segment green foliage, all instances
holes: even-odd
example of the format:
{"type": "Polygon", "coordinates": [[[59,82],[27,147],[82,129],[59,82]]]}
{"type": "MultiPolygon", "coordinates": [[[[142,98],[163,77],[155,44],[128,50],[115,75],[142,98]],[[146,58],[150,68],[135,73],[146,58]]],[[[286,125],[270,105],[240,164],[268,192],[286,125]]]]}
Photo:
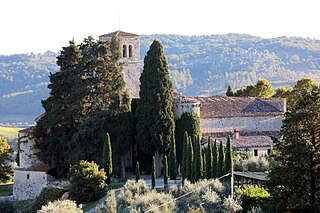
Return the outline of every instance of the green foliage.
{"type": "Polygon", "coordinates": [[[227,89],[226,96],[230,96],[228,97],[233,96],[234,96],[234,92],[232,90],[231,86],[229,85],[227,89]]]}
{"type": "Polygon", "coordinates": [[[194,182],[196,182],[201,178],[203,177],[203,161],[202,156],[203,158],[202,152],[202,148],[201,143],[199,135],[198,137],[194,137],[194,162],[193,166],[194,172],[194,182]]]}
{"type": "Polygon", "coordinates": [[[245,87],[247,88],[242,88],[235,92],[234,95],[239,97],[241,96],[248,97],[246,96],[255,97],[268,98],[272,96],[274,92],[273,89],[272,84],[271,84],[265,79],[259,79],[257,83],[254,85],[249,85],[245,87]]]}
{"type": "Polygon", "coordinates": [[[221,140],[220,144],[219,149],[218,167],[218,169],[217,176],[220,177],[223,175],[224,175],[224,171],[223,168],[224,170],[225,158],[224,148],[221,140]]]}
{"type": "Polygon", "coordinates": [[[213,158],[212,143],[210,135],[208,138],[208,144],[206,158],[206,177],[209,179],[213,177],[213,158]]]}
{"type": "Polygon", "coordinates": [[[107,119],[111,116],[120,114],[128,111],[127,103],[120,105],[121,99],[126,96],[125,86],[119,52],[119,41],[114,38],[110,41],[102,42],[96,41],[91,37],[87,37],[81,45],[76,45],[73,40],[68,47],[64,47],[57,59],[57,63],[60,67],[60,71],[50,75],[50,83],[48,87],[51,90],[49,98],[42,102],[45,113],[38,121],[33,133],[35,137],[37,146],[41,150],[39,158],[52,167],[57,169],[59,175],[66,175],[69,165],[77,163],[80,160],[94,160],[101,165],[102,149],[106,123],[109,123],[107,119]]]}
{"type": "Polygon", "coordinates": [[[168,64],[164,54],[162,45],[158,41],[154,40],[144,59],[144,64],[143,71],[140,77],[140,101],[137,107],[137,119],[138,117],[137,126],[137,142],[140,149],[145,152],[151,154],[157,151],[166,151],[169,147],[170,142],[174,136],[174,128],[173,101],[173,89],[169,74],[168,64]]]}
{"type": "MultiPolygon", "coordinates": [[[[226,147],[225,160],[223,172],[224,174],[231,173],[231,171],[233,168],[233,159],[232,148],[231,139],[229,135],[227,137],[227,143],[226,147]]],[[[232,181],[231,180],[231,177],[229,176],[224,179],[228,182],[232,181]]]]}
{"type": "Polygon", "coordinates": [[[63,189],[65,188],[57,187],[47,187],[43,188],[39,196],[37,196],[32,207],[32,208],[35,212],[41,209],[41,207],[46,205],[50,202],[52,202],[61,198],[61,197],[67,190],[63,189]]]}
{"type": "Polygon", "coordinates": [[[136,181],[137,183],[140,179],[140,169],[139,162],[136,162],[135,173],[136,177],[136,181]]]}
{"type": "Polygon", "coordinates": [[[177,147],[177,159],[178,165],[181,165],[182,160],[183,156],[183,142],[185,139],[185,133],[186,131],[189,137],[197,136],[201,135],[200,123],[200,119],[197,114],[193,113],[189,113],[187,112],[182,114],[180,118],[176,121],[175,135],[177,147]]]}
{"type": "Polygon", "coordinates": [[[106,177],[105,173],[103,169],[99,170],[98,165],[93,162],[82,161],[70,168],[70,186],[69,191],[71,199],[80,202],[87,202],[96,200],[100,198],[104,195],[105,191],[105,181],[106,177]]]}
{"type": "Polygon", "coordinates": [[[102,162],[102,167],[106,173],[107,177],[107,184],[110,184],[110,177],[112,174],[112,168],[113,170],[112,161],[112,151],[110,139],[109,133],[106,134],[106,139],[104,143],[103,149],[102,162]]]}
{"type": "Polygon", "coordinates": [[[8,161],[12,160],[10,159],[11,155],[13,152],[13,151],[8,144],[5,138],[4,138],[0,136],[0,184],[1,182],[3,183],[9,181],[12,175],[12,170],[10,165],[8,165],[8,161]]]}
{"type": "Polygon", "coordinates": [[[170,179],[172,180],[176,180],[177,176],[177,168],[176,151],[176,147],[175,140],[173,137],[170,143],[169,158],[169,171],[170,179]]]}
{"type": "Polygon", "coordinates": [[[188,176],[188,143],[189,137],[187,132],[185,130],[184,134],[183,145],[182,162],[182,176],[183,180],[187,178],[188,176]]]}
{"type": "Polygon", "coordinates": [[[219,177],[218,174],[218,166],[219,168],[218,164],[219,166],[218,161],[218,149],[216,140],[215,140],[213,148],[213,158],[212,162],[213,160],[212,171],[212,176],[213,178],[217,178],[219,177]]]}
{"type": "Polygon", "coordinates": [[[188,164],[186,172],[188,175],[188,180],[192,181],[193,183],[194,179],[194,153],[193,144],[190,136],[188,142],[188,147],[187,160],[188,164]]]}
{"type": "Polygon", "coordinates": [[[286,113],[283,123],[283,128],[281,132],[282,138],[273,151],[273,157],[274,161],[271,168],[270,177],[270,182],[268,186],[270,190],[272,211],[319,212],[320,180],[320,140],[319,136],[320,132],[320,88],[316,85],[310,88],[310,84],[306,82],[308,86],[303,86],[300,91],[298,83],[294,90],[301,92],[297,95],[297,101],[292,106],[291,110],[286,113]]]}
{"type": "Polygon", "coordinates": [[[0,212],[3,213],[16,213],[17,211],[15,207],[13,202],[9,201],[1,201],[0,204],[0,212]]]}
{"type": "Polygon", "coordinates": [[[151,176],[152,188],[155,188],[155,184],[156,172],[156,167],[155,156],[154,158],[153,156],[152,161],[151,176]]]}
{"type": "Polygon", "coordinates": [[[82,207],[81,205],[77,206],[77,205],[74,201],[68,200],[61,200],[63,201],[58,200],[56,200],[58,201],[50,202],[45,206],[42,207],[41,210],[37,211],[40,213],[53,213],[51,212],[60,213],[66,213],[64,212],[73,213],[82,213],[82,207]]]}
{"type": "Polygon", "coordinates": [[[259,188],[261,187],[255,186],[250,185],[243,188],[240,188],[236,190],[235,195],[239,197],[241,200],[243,209],[249,211],[254,208],[262,207],[263,204],[270,195],[264,188],[259,188]]]}
{"type": "Polygon", "coordinates": [[[167,188],[168,186],[168,165],[167,156],[164,156],[164,188],[167,188]]]}

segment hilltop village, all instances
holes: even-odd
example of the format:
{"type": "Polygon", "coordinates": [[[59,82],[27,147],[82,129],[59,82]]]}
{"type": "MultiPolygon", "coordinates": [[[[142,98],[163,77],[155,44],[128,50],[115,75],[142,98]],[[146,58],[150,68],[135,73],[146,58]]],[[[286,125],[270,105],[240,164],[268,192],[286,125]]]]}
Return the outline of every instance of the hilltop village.
{"type": "MultiPolygon", "coordinates": [[[[308,129],[302,127],[306,118],[317,119],[317,115],[313,114],[312,104],[319,102],[319,87],[309,79],[301,79],[293,89],[279,90],[274,94],[265,79],[259,80],[257,85],[250,85],[233,93],[229,85],[226,95],[212,96],[186,96],[174,90],[169,76],[168,67],[161,43],[154,40],[144,59],[143,72],[140,74],[140,35],[119,31],[100,35],[98,42],[89,36],[80,46],[71,41],[69,47],[64,47],[57,59],[60,71],[51,75],[49,87],[51,91],[48,99],[41,102],[46,112],[36,119],[36,125],[19,131],[19,167],[14,169],[13,182],[13,195],[9,198],[15,201],[34,200],[33,211],[38,210],[53,201],[62,202],[70,199],[80,204],[96,201],[106,195],[104,203],[100,201],[95,210],[97,212],[191,212],[194,208],[200,212],[237,212],[264,208],[266,202],[272,211],[279,206],[274,204],[276,196],[283,196],[287,192],[273,193],[279,189],[276,181],[282,177],[282,169],[271,170],[270,163],[283,160],[279,152],[297,155],[296,159],[305,160],[298,152],[290,152],[291,145],[286,146],[282,141],[291,141],[296,144],[304,140],[297,134],[308,129]],[[35,205],[47,190],[57,190],[57,196],[38,206],[35,205]],[[246,191],[256,190],[257,202],[253,204],[246,200],[246,191]],[[259,86],[267,91],[268,96],[254,95],[254,89],[259,86]],[[105,186],[123,182],[117,194],[105,186]],[[266,187],[274,194],[270,197],[266,187]]],[[[312,173],[313,181],[311,187],[310,208],[318,205],[317,179],[312,173]]],[[[302,133],[310,143],[317,142],[317,134],[312,126],[311,140],[308,133],[302,133]]],[[[314,154],[307,163],[314,164],[320,156],[314,154]]],[[[288,205],[293,208],[293,204],[281,203],[282,207],[288,205]]],[[[81,208],[74,203],[72,208],[81,208]]],[[[308,153],[304,147],[299,149],[308,153]]]]}

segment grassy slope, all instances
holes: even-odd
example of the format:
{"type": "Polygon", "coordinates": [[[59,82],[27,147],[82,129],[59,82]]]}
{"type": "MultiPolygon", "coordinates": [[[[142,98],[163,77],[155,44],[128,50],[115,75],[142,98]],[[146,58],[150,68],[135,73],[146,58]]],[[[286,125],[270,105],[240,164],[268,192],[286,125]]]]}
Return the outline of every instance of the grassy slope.
{"type": "Polygon", "coordinates": [[[11,139],[19,137],[18,136],[18,131],[24,128],[7,127],[1,126],[0,127],[0,136],[4,136],[3,137],[11,139]]]}

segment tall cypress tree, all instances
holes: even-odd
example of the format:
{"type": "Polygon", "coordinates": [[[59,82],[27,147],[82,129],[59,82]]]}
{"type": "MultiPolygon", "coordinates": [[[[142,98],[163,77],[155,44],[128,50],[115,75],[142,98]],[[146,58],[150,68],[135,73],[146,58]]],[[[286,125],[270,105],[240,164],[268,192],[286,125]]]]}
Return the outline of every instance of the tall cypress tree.
{"type": "Polygon", "coordinates": [[[212,168],[213,166],[213,160],[212,145],[211,138],[209,135],[208,140],[208,144],[206,158],[206,176],[208,179],[212,178],[213,172],[212,168]]]}
{"type": "Polygon", "coordinates": [[[188,139],[189,137],[187,132],[185,130],[183,142],[183,146],[182,163],[182,176],[183,180],[188,177],[187,171],[188,165],[187,161],[188,157],[188,139]]]}
{"type": "Polygon", "coordinates": [[[174,138],[173,137],[170,144],[169,159],[169,165],[170,169],[169,176],[170,174],[170,179],[175,180],[176,180],[177,176],[177,169],[176,152],[176,146],[174,138]]]}
{"type": "Polygon", "coordinates": [[[225,157],[223,144],[222,141],[220,141],[219,152],[218,168],[218,172],[217,176],[220,177],[220,176],[224,175],[224,161],[225,157]]]}
{"type": "Polygon", "coordinates": [[[191,139],[191,137],[189,137],[188,148],[188,179],[192,182],[194,182],[194,167],[193,169],[194,162],[194,158],[193,143],[191,139]]]}
{"type": "Polygon", "coordinates": [[[104,169],[106,173],[107,177],[107,183],[110,184],[111,177],[113,167],[112,162],[112,151],[110,139],[109,133],[106,134],[106,139],[104,143],[103,150],[102,162],[102,166],[104,169]]]}
{"type": "Polygon", "coordinates": [[[198,151],[198,155],[199,161],[198,159],[199,165],[198,177],[199,179],[204,177],[203,174],[204,167],[203,166],[203,159],[202,148],[200,136],[199,137],[198,135],[197,140],[198,146],[197,144],[198,151]]]}
{"type": "Polygon", "coordinates": [[[140,169],[139,162],[136,162],[135,174],[136,176],[136,182],[138,182],[140,178],[140,169]]]}
{"type": "Polygon", "coordinates": [[[155,188],[155,184],[156,172],[156,166],[155,157],[153,157],[152,160],[151,176],[151,182],[152,182],[151,184],[153,189],[155,188]]]}
{"type": "Polygon", "coordinates": [[[212,177],[214,178],[218,178],[218,151],[217,144],[216,140],[215,140],[213,148],[213,158],[212,173],[212,177]]]}
{"type": "Polygon", "coordinates": [[[167,188],[168,186],[168,165],[167,156],[165,156],[164,159],[164,188],[167,188]]]}
{"type": "Polygon", "coordinates": [[[206,160],[207,156],[206,158],[206,154],[204,151],[203,153],[202,159],[203,163],[203,178],[206,178],[207,176],[207,165],[206,160]]]}
{"type": "MultiPolygon", "coordinates": [[[[231,170],[233,165],[232,152],[232,148],[230,136],[228,134],[227,138],[226,151],[225,157],[224,170],[224,174],[231,173],[231,170]]],[[[224,179],[229,182],[230,182],[231,178],[232,177],[228,176],[224,179]]]]}
{"type": "Polygon", "coordinates": [[[140,149],[146,153],[152,154],[155,153],[157,158],[157,174],[159,174],[159,152],[165,152],[169,147],[170,142],[174,136],[174,131],[173,98],[173,87],[170,78],[168,64],[164,54],[162,45],[158,41],[154,40],[144,59],[144,67],[140,79],[140,101],[137,108],[137,142],[140,149]]]}

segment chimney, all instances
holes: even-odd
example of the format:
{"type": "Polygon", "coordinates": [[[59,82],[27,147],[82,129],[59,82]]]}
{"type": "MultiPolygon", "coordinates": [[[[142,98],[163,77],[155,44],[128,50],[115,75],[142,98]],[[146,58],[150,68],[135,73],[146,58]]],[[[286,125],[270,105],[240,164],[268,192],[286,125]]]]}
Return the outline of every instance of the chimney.
{"type": "Polygon", "coordinates": [[[234,139],[239,139],[240,135],[239,130],[238,129],[234,129],[234,139]]]}

